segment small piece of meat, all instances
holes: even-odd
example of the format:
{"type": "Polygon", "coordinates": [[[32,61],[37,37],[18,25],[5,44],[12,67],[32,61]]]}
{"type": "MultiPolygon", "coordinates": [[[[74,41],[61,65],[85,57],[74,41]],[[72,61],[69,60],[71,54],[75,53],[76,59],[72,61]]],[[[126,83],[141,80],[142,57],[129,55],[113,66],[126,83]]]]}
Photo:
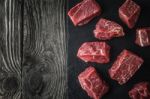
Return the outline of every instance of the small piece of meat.
{"type": "Polygon", "coordinates": [[[140,6],[135,3],[134,1],[130,0],[126,0],[124,4],[119,8],[119,16],[124,23],[130,28],[133,28],[135,25],[139,17],[141,10],[140,6]]]}
{"type": "Polygon", "coordinates": [[[101,11],[101,7],[99,5],[95,0],[84,0],[82,1],[75,6],[69,10],[68,14],[74,25],[77,26],[77,25],[80,26],[86,24],[90,21],[95,17],[99,15],[100,15],[101,11]]]}
{"type": "Polygon", "coordinates": [[[150,83],[148,82],[141,82],[137,84],[133,87],[133,89],[129,91],[129,95],[131,99],[150,99],[150,83]]]}
{"type": "Polygon", "coordinates": [[[113,21],[108,20],[103,18],[101,18],[96,25],[96,29],[94,31],[94,36],[99,39],[102,40],[108,40],[113,38],[114,37],[120,37],[125,35],[123,29],[120,25],[113,21]]]}
{"type": "Polygon", "coordinates": [[[122,85],[123,84],[127,82],[136,72],[141,66],[144,61],[143,60],[143,59],[131,52],[127,50],[123,50],[117,58],[117,59],[109,70],[109,74],[111,78],[117,81],[118,81],[118,83],[122,85]]]}
{"type": "Polygon", "coordinates": [[[82,60],[86,62],[90,62],[103,63],[108,63],[110,59],[109,56],[110,58],[109,52],[110,54],[110,46],[108,45],[104,42],[86,42],[82,44],[78,51],[77,56],[78,57],[82,60]]]}
{"type": "Polygon", "coordinates": [[[136,39],[135,43],[140,46],[143,47],[150,46],[150,27],[148,27],[146,28],[137,29],[136,32],[136,39]]]}
{"type": "Polygon", "coordinates": [[[109,88],[109,87],[104,80],[102,80],[101,76],[99,76],[94,67],[90,66],[91,67],[86,68],[83,72],[79,74],[78,79],[81,86],[87,93],[91,98],[96,99],[101,99],[102,96],[108,92],[109,88]]]}

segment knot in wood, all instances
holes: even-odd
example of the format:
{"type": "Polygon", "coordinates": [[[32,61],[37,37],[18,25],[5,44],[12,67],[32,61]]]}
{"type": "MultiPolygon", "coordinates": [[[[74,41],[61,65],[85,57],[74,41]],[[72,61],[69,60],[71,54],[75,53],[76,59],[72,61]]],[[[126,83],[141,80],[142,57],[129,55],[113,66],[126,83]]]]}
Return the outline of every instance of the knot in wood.
{"type": "Polygon", "coordinates": [[[7,78],[3,80],[3,82],[2,86],[4,91],[9,92],[16,91],[17,90],[19,86],[19,82],[17,78],[13,76],[14,77],[7,77],[7,78]]]}
{"type": "Polygon", "coordinates": [[[43,86],[43,79],[42,75],[38,72],[34,72],[34,74],[33,72],[31,76],[30,74],[30,77],[28,81],[28,87],[32,93],[36,94],[40,93],[43,86]]]}

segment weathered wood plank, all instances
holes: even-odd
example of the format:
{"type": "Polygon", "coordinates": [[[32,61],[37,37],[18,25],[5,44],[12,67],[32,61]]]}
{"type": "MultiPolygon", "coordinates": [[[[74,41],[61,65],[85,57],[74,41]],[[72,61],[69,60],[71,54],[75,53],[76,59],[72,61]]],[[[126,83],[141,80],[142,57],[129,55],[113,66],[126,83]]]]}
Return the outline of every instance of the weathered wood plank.
{"type": "Polygon", "coordinates": [[[24,54],[24,59],[22,71],[23,87],[23,99],[67,99],[67,56],[66,52],[67,42],[67,36],[65,28],[65,4],[66,0],[24,0],[24,46],[23,50],[24,54]]]}
{"type": "Polygon", "coordinates": [[[21,62],[22,56],[21,52],[22,46],[21,47],[22,30],[22,1],[20,0],[0,0],[0,99],[20,99],[21,95],[21,62]]]}

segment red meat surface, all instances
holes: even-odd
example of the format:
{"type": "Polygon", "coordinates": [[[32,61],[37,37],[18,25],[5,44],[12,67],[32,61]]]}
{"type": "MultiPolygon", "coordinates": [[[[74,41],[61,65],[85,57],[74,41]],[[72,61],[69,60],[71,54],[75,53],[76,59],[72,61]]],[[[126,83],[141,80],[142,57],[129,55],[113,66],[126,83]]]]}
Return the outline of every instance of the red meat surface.
{"type": "Polygon", "coordinates": [[[96,29],[94,31],[94,36],[99,39],[102,40],[106,40],[110,39],[114,37],[119,37],[124,36],[124,32],[122,27],[118,24],[116,22],[112,21],[102,18],[101,18],[96,25],[96,29]]]}
{"type": "Polygon", "coordinates": [[[150,99],[150,83],[148,82],[141,82],[137,84],[133,87],[134,88],[129,91],[129,95],[131,99],[150,99]]]}
{"type": "Polygon", "coordinates": [[[119,8],[119,16],[124,23],[130,28],[133,28],[135,25],[139,17],[141,10],[140,6],[133,1],[131,0],[126,0],[124,4],[119,8]]]}
{"type": "Polygon", "coordinates": [[[150,46],[150,27],[145,28],[137,29],[136,34],[136,39],[135,43],[140,46],[143,47],[150,46]]]}
{"type": "Polygon", "coordinates": [[[99,76],[94,67],[91,66],[87,68],[81,73],[80,73],[78,77],[79,81],[79,82],[81,86],[87,93],[91,98],[96,99],[101,99],[102,96],[108,92],[109,88],[105,81],[103,80],[102,80],[101,76],[99,76]]]}
{"type": "Polygon", "coordinates": [[[109,60],[110,54],[109,56],[110,50],[110,46],[108,45],[104,42],[86,42],[82,44],[78,51],[77,56],[78,57],[82,60],[86,62],[91,62],[104,63],[108,63],[110,59],[109,60]]]}
{"type": "Polygon", "coordinates": [[[98,3],[94,0],[84,0],[82,1],[75,6],[69,10],[68,14],[74,25],[77,26],[77,25],[80,26],[86,24],[90,21],[96,16],[100,15],[101,11],[101,8],[98,3]]]}
{"type": "Polygon", "coordinates": [[[117,58],[117,59],[109,70],[109,74],[111,78],[117,81],[118,81],[118,83],[122,85],[123,84],[127,82],[135,73],[141,66],[143,62],[143,59],[131,52],[127,50],[123,50],[117,58]]]}

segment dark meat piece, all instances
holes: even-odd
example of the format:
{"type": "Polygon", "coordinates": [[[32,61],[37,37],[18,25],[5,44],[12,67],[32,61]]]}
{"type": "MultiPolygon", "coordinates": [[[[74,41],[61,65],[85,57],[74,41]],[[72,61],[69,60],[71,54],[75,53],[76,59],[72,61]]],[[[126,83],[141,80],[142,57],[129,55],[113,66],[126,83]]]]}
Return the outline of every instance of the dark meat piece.
{"type": "Polygon", "coordinates": [[[106,40],[110,39],[114,37],[119,37],[124,36],[124,32],[122,27],[118,24],[116,22],[112,21],[102,18],[103,19],[100,19],[98,23],[96,25],[96,30],[95,28],[94,33],[95,37],[101,40],[106,40]]]}
{"type": "Polygon", "coordinates": [[[72,8],[70,10],[68,13],[68,14],[75,26],[78,26],[76,25],[80,26],[85,24],[92,20],[94,17],[100,15],[101,11],[101,9],[98,3],[94,0],[84,0],[82,1],[72,8]]]}
{"type": "Polygon", "coordinates": [[[127,50],[123,50],[123,52],[121,52],[119,56],[118,56],[116,61],[115,61],[113,65],[109,70],[109,74],[111,78],[117,81],[118,81],[118,83],[122,85],[123,84],[127,82],[135,73],[141,66],[143,62],[143,59],[131,52],[127,50]]]}
{"type": "Polygon", "coordinates": [[[86,62],[92,62],[103,63],[107,63],[109,62],[109,58],[110,46],[108,45],[104,42],[86,42],[82,44],[78,51],[77,56],[81,59],[86,62]]]}
{"type": "Polygon", "coordinates": [[[141,10],[140,6],[135,3],[134,1],[130,0],[126,0],[124,4],[119,8],[119,16],[124,23],[130,28],[132,28],[136,25],[135,24],[137,21],[139,17],[141,10]]]}
{"type": "Polygon", "coordinates": [[[142,47],[150,46],[150,27],[146,28],[137,29],[136,34],[136,39],[135,43],[142,47]]]}
{"type": "Polygon", "coordinates": [[[107,93],[109,89],[108,85],[106,84],[104,80],[102,80],[101,76],[99,76],[95,69],[96,68],[89,66],[91,67],[89,67],[83,71],[83,72],[79,74],[78,78],[81,86],[87,93],[91,98],[96,99],[100,99],[103,95],[107,93]]]}
{"type": "Polygon", "coordinates": [[[129,91],[129,95],[131,99],[150,99],[150,83],[146,82],[142,82],[137,84],[133,87],[133,89],[129,91]]]}

